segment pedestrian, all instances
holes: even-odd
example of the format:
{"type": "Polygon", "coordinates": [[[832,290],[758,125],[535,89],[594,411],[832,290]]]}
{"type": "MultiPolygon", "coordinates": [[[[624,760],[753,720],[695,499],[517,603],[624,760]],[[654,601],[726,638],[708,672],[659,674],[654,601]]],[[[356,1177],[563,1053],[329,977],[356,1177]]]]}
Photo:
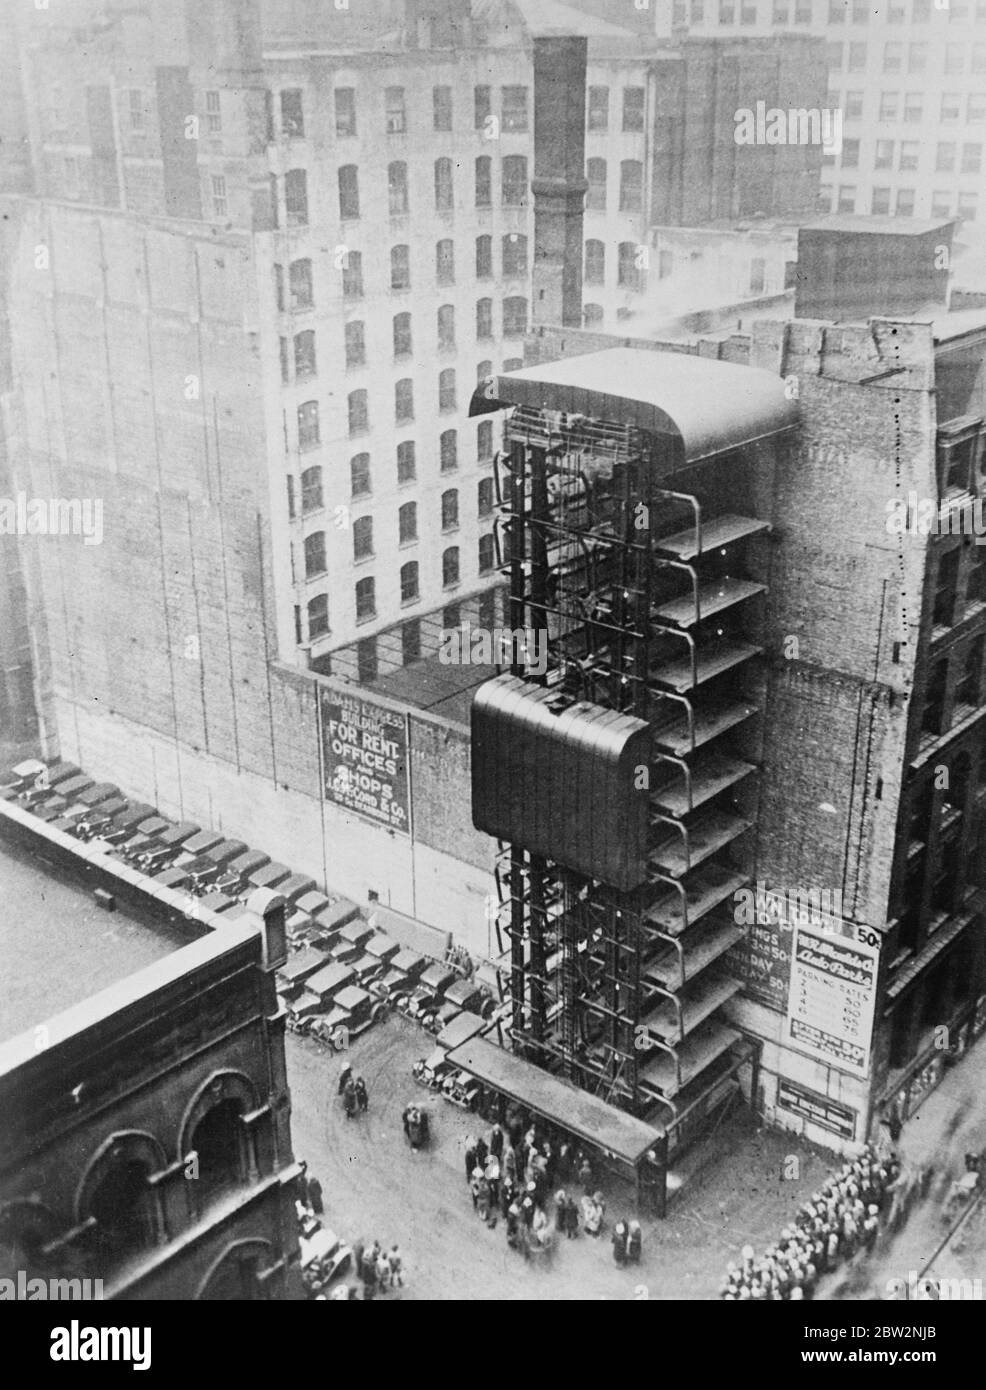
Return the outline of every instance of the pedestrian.
{"type": "Polygon", "coordinates": [[[357,1112],[357,1107],[358,1103],[355,1085],[350,1077],[346,1082],[343,1093],[343,1097],[345,1114],[347,1119],[354,1117],[357,1112]]]}
{"type": "Polygon", "coordinates": [[[322,1191],[321,1185],[317,1178],[311,1178],[308,1182],[308,1187],[309,1203],[316,1215],[322,1215],[324,1210],[322,1191]]]}
{"type": "Polygon", "coordinates": [[[377,1286],[382,1296],[390,1287],[391,1270],[388,1257],[381,1248],[376,1260],[376,1268],[377,1286]]]}
{"type": "Polygon", "coordinates": [[[375,1296],[377,1279],[376,1268],[376,1255],[372,1249],[364,1253],[361,1268],[364,1287],[364,1298],[370,1302],[375,1296]]]}
{"type": "Polygon", "coordinates": [[[390,1280],[391,1286],[395,1286],[404,1287],[404,1282],[402,1268],[402,1259],[398,1245],[395,1244],[389,1253],[388,1260],[390,1272],[390,1280]]]}
{"type": "Polygon", "coordinates": [[[339,1075],[337,1095],[343,1095],[347,1084],[351,1078],[352,1074],[352,1064],[348,1061],[343,1064],[339,1075]]]}
{"type": "Polygon", "coordinates": [[[485,1176],[489,1186],[491,1208],[495,1209],[499,1206],[501,1178],[499,1159],[491,1152],[487,1162],[485,1176]]]}
{"type": "Polygon", "coordinates": [[[368,1094],[365,1079],[361,1076],[356,1078],[355,1085],[355,1091],[358,1108],[361,1114],[368,1109],[368,1094]]]}
{"type": "Polygon", "coordinates": [[[307,1163],[303,1161],[300,1166],[301,1170],[298,1181],[298,1197],[304,1206],[311,1206],[310,1193],[310,1185],[307,1173],[307,1163]]]}
{"type": "Polygon", "coordinates": [[[475,1207],[479,1216],[484,1222],[488,1221],[490,1211],[491,1199],[490,1187],[485,1175],[481,1174],[477,1181],[477,1191],[475,1207]]]}
{"type": "Polygon", "coordinates": [[[568,1194],[566,1200],[567,1214],[566,1229],[567,1239],[575,1239],[579,1233],[579,1211],[578,1206],[571,1194],[568,1194]]]}
{"type": "Polygon", "coordinates": [[[480,1183],[484,1180],[483,1169],[477,1164],[473,1170],[471,1177],[470,1186],[474,1210],[478,1211],[480,1191],[480,1183]]]}
{"type": "Polygon", "coordinates": [[[521,1203],[521,1215],[525,1226],[529,1229],[533,1223],[534,1213],[536,1208],[535,1195],[535,1186],[532,1182],[527,1187],[524,1197],[521,1203]]]}
{"type": "Polygon", "coordinates": [[[518,1168],[516,1151],[512,1145],[506,1145],[504,1148],[501,1163],[502,1174],[504,1181],[512,1185],[516,1184],[518,1180],[518,1168]]]}
{"type": "Polygon", "coordinates": [[[476,1163],[482,1168],[484,1168],[488,1157],[488,1147],[485,1140],[480,1136],[476,1141],[476,1163]]]}
{"type": "Polygon", "coordinates": [[[631,1220],[628,1227],[627,1242],[627,1256],[628,1262],[636,1264],[640,1262],[642,1250],[642,1232],[638,1220],[631,1220]]]}
{"type": "Polygon", "coordinates": [[[491,1156],[501,1159],[503,1153],[504,1143],[504,1136],[502,1128],[499,1124],[494,1124],[491,1132],[489,1144],[489,1152],[491,1156]]]}
{"type": "Polygon", "coordinates": [[[520,1210],[516,1202],[511,1202],[506,1214],[506,1232],[508,1247],[517,1248],[519,1231],[521,1223],[520,1210]]]}
{"type": "Polygon", "coordinates": [[[352,1249],[352,1270],[361,1281],[363,1277],[363,1265],[365,1244],[361,1239],[353,1244],[352,1249]]]}
{"type": "Polygon", "coordinates": [[[578,1175],[579,1181],[585,1190],[588,1191],[592,1184],[593,1176],[592,1167],[588,1155],[583,1152],[580,1157],[578,1169],[578,1175]]]}
{"type": "Polygon", "coordinates": [[[619,1266],[625,1266],[627,1259],[627,1228],[625,1222],[621,1221],[614,1226],[612,1237],[612,1244],[614,1261],[619,1266]]]}

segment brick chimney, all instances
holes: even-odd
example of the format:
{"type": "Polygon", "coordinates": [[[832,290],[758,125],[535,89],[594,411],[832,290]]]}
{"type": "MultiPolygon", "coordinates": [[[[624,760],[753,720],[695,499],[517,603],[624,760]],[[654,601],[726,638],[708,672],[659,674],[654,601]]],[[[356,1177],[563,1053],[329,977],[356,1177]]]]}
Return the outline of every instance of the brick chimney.
{"type": "Polygon", "coordinates": [[[534,238],[532,326],[546,325],[582,327],[583,204],[587,185],[585,177],[585,109],[587,45],[586,37],[549,37],[533,39],[534,65],[534,238]]]}

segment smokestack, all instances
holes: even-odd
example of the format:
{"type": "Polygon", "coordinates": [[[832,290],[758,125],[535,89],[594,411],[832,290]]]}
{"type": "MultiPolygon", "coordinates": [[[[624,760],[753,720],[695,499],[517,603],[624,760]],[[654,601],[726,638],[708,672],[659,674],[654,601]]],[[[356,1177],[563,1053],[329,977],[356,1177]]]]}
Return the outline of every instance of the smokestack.
{"type": "Polygon", "coordinates": [[[588,40],[584,37],[546,37],[533,40],[534,56],[534,238],[532,322],[535,327],[545,325],[582,327],[583,204],[587,185],[585,174],[585,105],[588,40]]]}

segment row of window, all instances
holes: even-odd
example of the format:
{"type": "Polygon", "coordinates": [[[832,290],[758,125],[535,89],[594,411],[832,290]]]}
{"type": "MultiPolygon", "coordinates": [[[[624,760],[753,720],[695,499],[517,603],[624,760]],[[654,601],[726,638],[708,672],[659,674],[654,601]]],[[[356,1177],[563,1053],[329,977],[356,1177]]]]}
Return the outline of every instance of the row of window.
{"type": "MultiPolygon", "coordinates": [[[[590,132],[607,132],[609,127],[610,88],[606,86],[589,85],[587,96],[587,127],[590,132]]],[[[627,132],[642,132],[645,127],[645,88],[635,86],[623,88],[622,111],[622,131],[627,132]]]]}
{"type": "MultiPolygon", "coordinates": [[[[301,475],[301,515],[308,515],[324,508],[323,471],[321,466],[317,465],[304,469],[301,475]]],[[[372,490],[370,453],[359,453],[350,460],[350,488],[353,501],[368,496],[372,490]]],[[[397,484],[405,485],[416,480],[417,474],[416,446],[414,441],[403,441],[397,445],[397,484]]],[[[440,470],[445,473],[456,471],[458,460],[456,431],[446,431],[440,438],[440,470]]],[[[477,462],[488,463],[493,457],[493,424],[488,420],[480,422],[477,434],[477,462]]],[[[482,478],[477,483],[477,513],[480,518],[490,515],[494,506],[493,478],[482,478]]],[[[288,476],[288,505],[290,518],[295,518],[294,478],[288,476]]]]}
{"type": "MultiPolygon", "coordinates": [[[[291,365],[293,356],[294,380],[300,380],[317,375],[316,335],[314,330],[304,330],[288,338],[280,337],[280,361],[282,381],[287,384],[292,380],[291,365]]],[[[368,363],[364,321],[353,321],[344,325],[345,366],[348,370],[363,367],[368,363]]],[[[527,323],[527,301],[522,296],[505,299],[502,309],[502,335],[506,338],[524,336],[527,323]]],[[[409,312],[394,316],[392,326],[394,360],[403,360],[413,356],[412,320],[409,312]]],[[[455,310],[453,305],[442,305],[436,314],[437,346],[439,351],[450,351],[456,348],[455,310]]],[[[476,302],[475,331],[478,342],[494,338],[493,299],[483,298],[476,302]]],[[[627,263],[621,255],[621,284],[637,283],[629,277],[636,276],[632,255],[627,263]],[[627,264],[629,268],[627,279],[623,276],[627,264]]],[[[440,400],[449,393],[454,401],[455,391],[454,372],[450,379],[444,371],[440,377],[440,400]],[[441,391],[443,378],[448,389],[441,391]]],[[[398,383],[395,392],[399,398],[405,383],[398,383]]],[[[636,249],[627,242],[631,254],[636,249]]],[[[405,418],[413,418],[413,408],[405,418]]]]}
{"type": "MultiPolygon", "coordinates": [[[[966,142],[959,146],[957,142],[938,142],[936,147],[935,172],[959,172],[963,174],[980,174],[983,166],[983,144],[979,142],[966,142]]],[[[873,169],[892,169],[896,166],[901,172],[918,170],[923,143],[916,140],[895,141],[888,138],[875,141],[873,169]]],[[[842,146],[840,164],[842,168],[859,168],[860,144],[859,139],[844,139],[842,146]]],[[[834,163],[834,157],[829,157],[827,162],[834,163]]]]}
{"type": "MultiPolygon", "coordinates": [[[[643,289],[645,284],[644,270],[638,265],[639,246],[635,243],[621,242],[617,249],[617,282],[619,286],[638,291],[643,289]]],[[[584,281],[586,285],[602,285],[605,279],[606,245],[599,239],[588,239],[585,244],[584,281]]],[[[667,265],[666,253],[662,253],[662,265],[667,265]]]]}
{"type": "MultiPolygon", "coordinates": [[[[358,678],[363,683],[373,682],[378,678],[379,668],[376,636],[360,640],[356,645],[358,678]]],[[[403,665],[409,665],[422,657],[422,638],[421,619],[412,617],[401,624],[400,634],[403,665]]],[[[492,589],[478,596],[478,621],[480,628],[489,630],[498,624],[496,591],[492,589]]],[[[442,625],[445,630],[454,630],[460,626],[462,619],[461,605],[452,602],[443,608],[442,625]]],[[[390,634],[384,634],[385,641],[390,634]]]]}
{"type": "MultiPolygon", "coordinates": [[[[367,576],[357,581],[355,587],[356,622],[361,623],[377,618],[375,577],[367,576]]],[[[412,603],[420,597],[420,562],[411,560],[400,567],[401,603],[412,603]]],[[[451,546],[443,549],[441,559],[443,588],[454,588],[461,580],[461,555],[459,546],[451,546]]],[[[318,595],[308,604],[309,630],[310,639],[328,632],[328,600],[326,595],[318,595]],[[313,610],[315,622],[313,631],[313,610]]],[[[478,537],[477,560],[479,573],[484,576],[494,572],[496,564],[495,543],[491,532],[478,537]]]]}
{"type": "MultiPolygon", "coordinates": [[[[936,56],[942,50],[924,43],[906,44],[892,40],[884,44],[882,54],[882,72],[904,72],[906,51],[907,71],[912,73],[925,72],[928,67],[929,55],[932,51],[936,56]]],[[[945,75],[986,74],[986,42],[948,43],[944,46],[942,65],[945,75]]],[[[866,71],[869,59],[869,46],[864,42],[831,42],[826,45],[829,69],[833,71],[842,70],[845,66],[849,72],[866,71]]]]}
{"type": "MultiPolygon", "coordinates": [[[[882,122],[895,122],[900,119],[907,123],[919,123],[925,118],[924,106],[925,94],[921,92],[904,93],[901,107],[901,93],[897,91],[881,91],[878,109],[878,120],[882,122]]],[[[961,118],[964,100],[967,124],[977,124],[986,122],[986,92],[969,94],[966,98],[957,93],[945,93],[940,96],[939,121],[945,123],[958,122],[961,118]]],[[[841,97],[841,108],[847,121],[862,119],[864,111],[864,94],[861,90],[846,91],[841,97]]]]}
{"type": "MultiPolygon", "coordinates": [[[[635,213],[643,210],[643,163],[636,160],[625,160],[620,163],[619,193],[618,204],[619,211],[635,213]]],[[[586,167],[587,189],[585,205],[587,211],[606,211],[608,174],[607,160],[599,158],[589,158],[586,167]]]]}
{"type": "MultiPolygon", "coordinates": [[[[816,19],[823,20],[826,15],[829,24],[850,22],[859,25],[868,24],[872,18],[884,18],[883,10],[868,0],[826,0],[816,7],[816,0],[771,0],[771,15],[773,24],[811,25],[816,19]]],[[[910,17],[913,23],[929,22],[933,11],[938,21],[966,22],[975,14],[976,22],[986,22],[986,0],[954,0],[945,8],[930,0],[911,0],[910,17]]],[[[736,21],[738,8],[739,22],[746,26],[757,24],[758,7],[754,0],[741,0],[738,7],[734,0],[718,0],[717,12],[719,25],[733,25],[736,21]]],[[[706,19],[706,0],[673,0],[673,23],[686,23],[689,16],[693,24],[703,24],[706,19]]],[[[906,5],[890,3],[885,16],[890,23],[901,24],[906,22],[908,15],[906,5]]],[[[709,12],[713,8],[709,0],[709,12]]]]}
{"type": "MultiPolygon", "coordinates": [[[[528,159],[522,155],[508,155],[500,160],[500,202],[504,207],[525,207],[528,200],[528,159]]],[[[361,215],[359,168],[354,164],[339,166],[337,173],[339,216],[342,221],[358,220],[361,215]]],[[[410,208],[408,166],[404,160],[389,162],[387,169],[388,208],[390,217],[408,215],[410,208]]],[[[453,161],[447,157],[439,157],[433,165],[433,194],[435,211],[453,212],[455,201],[453,161]]],[[[474,162],[474,195],[476,208],[491,208],[493,203],[493,159],[489,156],[479,156],[474,162]]],[[[290,170],[285,175],[285,198],[290,226],[292,213],[288,195],[288,184],[291,180],[295,191],[295,206],[299,201],[298,189],[306,179],[305,170],[290,170]]],[[[307,193],[304,199],[305,219],[307,223],[307,193]]]]}
{"type": "MultiPolygon", "coordinates": [[[[316,578],[326,572],[326,533],[319,531],[307,536],[304,543],[306,580],[316,578]]],[[[354,561],[359,562],[374,557],[374,516],[368,515],[354,519],[352,528],[354,561]]],[[[419,539],[418,524],[418,502],[409,500],[398,508],[398,538],[401,546],[417,543],[419,539]]],[[[453,488],[442,492],[440,502],[441,531],[446,532],[459,528],[459,491],[453,488]]],[[[493,497],[493,479],[481,479],[478,485],[477,496],[478,516],[487,517],[492,513],[493,497]]]]}
{"type": "MultiPolygon", "coordinates": [[[[308,257],[290,262],[286,286],[283,266],[275,263],[274,268],[276,304],[279,311],[302,312],[313,308],[315,301],[312,262],[308,257]]],[[[529,272],[528,237],[520,233],[507,233],[501,239],[501,279],[526,279],[529,272]]],[[[347,250],[342,265],[344,298],[357,299],[364,297],[362,252],[347,250]]],[[[453,239],[443,238],[435,244],[435,280],[440,285],[452,285],[456,281],[455,246],[453,239]]],[[[410,245],[400,244],[390,249],[390,289],[406,290],[411,288],[410,245]]],[[[493,237],[485,233],[475,239],[475,277],[480,280],[492,279],[494,274],[493,237]]]]}
{"type": "MultiPolygon", "coordinates": [[[[979,195],[976,191],[959,192],[957,196],[947,190],[932,191],[930,217],[939,218],[956,216],[968,221],[976,221],[979,209],[979,195]]],[[[870,214],[877,215],[915,216],[917,195],[915,188],[899,188],[894,198],[890,187],[875,187],[871,189],[870,214]]],[[[840,185],[836,191],[834,210],[840,214],[854,214],[863,209],[857,209],[858,191],[854,185],[840,185]]],[[[820,193],[819,211],[826,214],[832,211],[832,188],[823,187],[820,193]]]]}
{"type": "MultiPolygon", "coordinates": [[[[499,129],[508,132],[526,132],[529,128],[529,88],[522,85],[508,85],[500,88],[499,129]]],[[[352,88],[336,88],[334,92],[335,135],[343,138],[356,136],[358,132],[356,90],[352,88]]],[[[386,134],[402,134],[408,132],[408,119],[406,93],[404,87],[392,86],[385,89],[384,102],[385,112],[384,127],[386,134]]],[[[436,131],[447,132],[453,129],[454,104],[452,86],[440,85],[432,88],[432,128],[436,131]]],[[[474,87],[473,106],[474,129],[487,131],[493,112],[492,89],[488,84],[474,87]]]]}

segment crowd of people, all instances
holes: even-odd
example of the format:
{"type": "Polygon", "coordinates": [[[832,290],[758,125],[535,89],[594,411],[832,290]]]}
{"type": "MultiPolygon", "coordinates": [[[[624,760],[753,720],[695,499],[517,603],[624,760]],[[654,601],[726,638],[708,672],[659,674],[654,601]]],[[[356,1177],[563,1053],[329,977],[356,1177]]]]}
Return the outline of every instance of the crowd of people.
{"type": "Polygon", "coordinates": [[[379,1241],[375,1240],[368,1248],[361,1240],[353,1245],[352,1269],[362,1284],[363,1300],[371,1300],[377,1296],[383,1296],[392,1289],[404,1286],[403,1259],[398,1245],[394,1244],[389,1251],[384,1249],[379,1241]]]}
{"type": "Polygon", "coordinates": [[[879,1231],[881,1215],[889,1206],[900,1171],[900,1162],[892,1150],[882,1155],[868,1143],[858,1157],[846,1162],[799,1211],[793,1224],[781,1232],[780,1239],[757,1261],[752,1245],[743,1248],[741,1266],[731,1262],[720,1290],[721,1299],[743,1301],[810,1300],[819,1278],[862,1249],[872,1250],[879,1231]]]}

